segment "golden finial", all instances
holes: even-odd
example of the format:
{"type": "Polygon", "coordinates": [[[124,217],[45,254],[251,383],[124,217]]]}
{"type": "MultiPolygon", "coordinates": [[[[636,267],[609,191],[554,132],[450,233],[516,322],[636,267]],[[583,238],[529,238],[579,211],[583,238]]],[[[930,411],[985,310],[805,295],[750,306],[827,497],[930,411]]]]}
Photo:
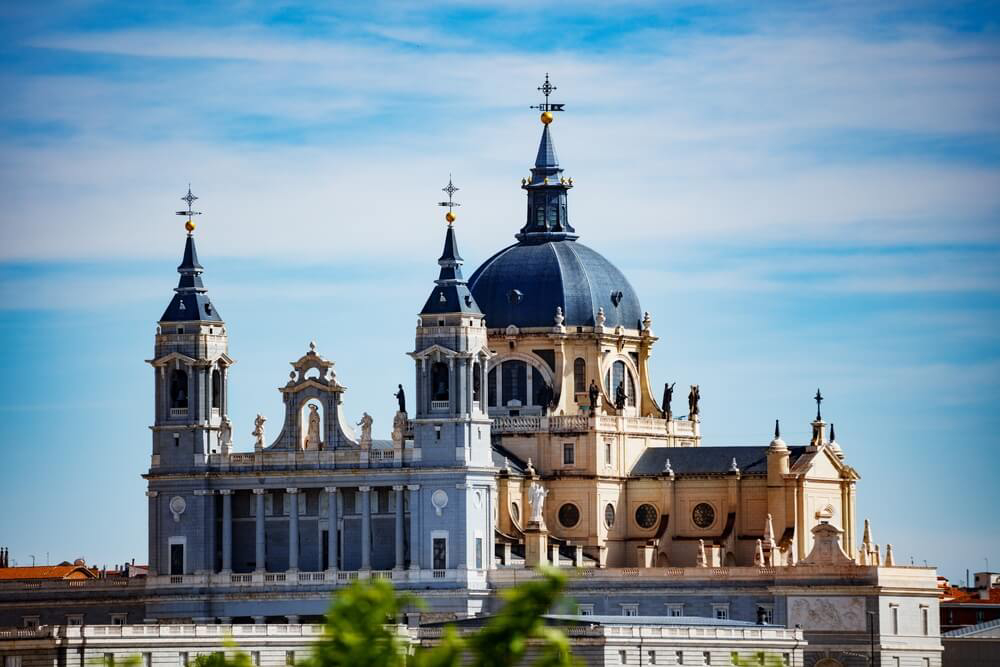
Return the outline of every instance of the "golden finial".
{"type": "Polygon", "coordinates": [[[187,202],[187,210],[176,212],[176,215],[188,217],[185,223],[185,228],[190,235],[197,228],[192,218],[195,215],[200,215],[201,213],[192,210],[192,203],[199,198],[192,193],[189,183],[188,193],[180,200],[187,202]]]}
{"type": "Polygon", "coordinates": [[[553,114],[549,111],[545,111],[541,113],[540,118],[541,122],[545,125],[550,124],[554,119],[553,114]]]}
{"type": "Polygon", "coordinates": [[[522,187],[526,185],[527,183],[527,179],[523,177],[521,183],[522,187]]]}
{"type": "Polygon", "coordinates": [[[571,178],[568,179],[568,184],[571,186],[573,186],[573,179],[571,178]]]}
{"type": "Polygon", "coordinates": [[[446,221],[448,222],[449,226],[455,221],[457,217],[452,210],[453,207],[461,206],[458,202],[453,202],[453,194],[460,189],[453,185],[451,174],[449,174],[449,184],[444,188],[442,190],[447,193],[449,198],[447,202],[439,202],[438,206],[444,206],[448,207],[448,211],[445,216],[446,221]]]}

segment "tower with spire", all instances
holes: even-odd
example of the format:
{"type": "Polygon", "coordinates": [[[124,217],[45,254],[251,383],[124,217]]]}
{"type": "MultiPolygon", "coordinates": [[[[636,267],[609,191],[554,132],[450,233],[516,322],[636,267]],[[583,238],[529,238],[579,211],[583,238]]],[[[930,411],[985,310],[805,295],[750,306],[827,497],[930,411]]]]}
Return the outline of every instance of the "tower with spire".
{"type": "MultiPolygon", "coordinates": [[[[226,326],[210,299],[202,279],[203,268],[198,259],[195,242],[193,217],[200,213],[191,209],[196,197],[189,188],[183,200],[189,206],[176,214],[185,217],[186,238],[181,264],[176,268],[180,276],[172,297],[158,323],[154,343],[154,358],[148,361],[154,369],[155,402],[150,482],[159,475],[207,467],[210,455],[230,451],[232,430],[227,415],[229,369],[235,361],[229,357],[226,326]]],[[[160,543],[157,527],[188,512],[197,513],[207,511],[207,507],[190,507],[187,500],[183,512],[178,513],[179,502],[170,507],[170,498],[159,497],[156,491],[150,491],[150,569],[164,572],[177,569],[176,554],[172,555],[170,545],[160,543]]],[[[185,544],[181,568],[190,571],[211,569],[211,553],[196,537],[185,544]]],[[[195,495],[194,504],[207,503],[205,495],[195,495]]]]}

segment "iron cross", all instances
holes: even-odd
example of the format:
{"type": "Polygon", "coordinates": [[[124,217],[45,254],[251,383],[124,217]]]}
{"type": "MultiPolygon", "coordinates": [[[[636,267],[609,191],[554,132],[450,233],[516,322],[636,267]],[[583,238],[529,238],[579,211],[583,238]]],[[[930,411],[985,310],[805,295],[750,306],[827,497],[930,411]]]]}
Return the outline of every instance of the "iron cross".
{"type": "Polygon", "coordinates": [[[545,100],[542,104],[530,106],[530,108],[542,111],[564,111],[564,104],[558,103],[549,103],[549,97],[553,90],[557,90],[557,87],[551,84],[548,73],[546,73],[544,83],[536,89],[544,94],[545,100]]]}
{"type": "Polygon", "coordinates": [[[438,206],[447,206],[450,213],[452,208],[460,206],[460,203],[453,201],[453,194],[459,190],[459,188],[453,185],[451,173],[449,176],[449,182],[447,186],[441,190],[448,194],[448,202],[439,202],[438,206]]]}

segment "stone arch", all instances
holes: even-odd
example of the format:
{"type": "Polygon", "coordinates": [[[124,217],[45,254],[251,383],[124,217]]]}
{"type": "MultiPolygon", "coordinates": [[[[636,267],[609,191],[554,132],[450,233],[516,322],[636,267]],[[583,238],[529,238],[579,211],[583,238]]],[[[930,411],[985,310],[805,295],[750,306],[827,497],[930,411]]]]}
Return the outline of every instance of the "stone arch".
{"type": "Polygon", "coordinates": [[[553,397],[558,396],[560,389],[555,383],[555,377],[552,371],[545,362],[533,355],[512,351],[490,360],[487,376],[489,407],[502,408],[510,407],[504,397],[506,388],[509,392],[509,386],[505,386],[503,365],[510,362],[522,362],[525,366],[525,375],[523,384],[516,392],[521,403],[521,407],[533,407],[537,406],[538,387],[536,386],[539,378],[551,388],[553,397]],[[519,392],[522,388],[524,392],[522,397],[519,392]]]}
{"type": "Polygon", "coordinates": [[[299,408],[299,448],[303,450],[317,450],[324,449],[325,442],[326,424],[328,417],[323,401],[316,397],[310,397],[303,401],[299,408]],[[313,424],[313,411],[310,406],[315,406],[318,423],[315,428],[313,424]]]}

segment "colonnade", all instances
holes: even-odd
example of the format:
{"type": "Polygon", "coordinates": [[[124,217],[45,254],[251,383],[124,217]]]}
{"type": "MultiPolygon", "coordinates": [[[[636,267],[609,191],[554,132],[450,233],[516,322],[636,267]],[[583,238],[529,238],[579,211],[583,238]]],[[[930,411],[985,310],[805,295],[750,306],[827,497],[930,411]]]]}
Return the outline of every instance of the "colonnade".
{"type": "MultiPolygon", "coordinates": [[[[371,486],[353,486],[349,487],[327,486],[323,488],[328,500],[328,511],[326,519],[328,556],[327,571],[337,570],[339,546],[338,533],[338,498],[341,488],[352,488],[357,490],[361,521],[361,570],[371,570],[372,519],[371,514],[371,486]]],[[[266,534],[265,497],[268,492],[281,490],[292,499],[288,504],[288,572],[298,571],[300,559],[299,546],[299,510],[298,495],[303,489],[292,487],[281,489],[253,488],[255,508],[255,571],[263,573],[266,569],[266,534]]],[[[394,553],[394,569],[402,569],[404,565],[404,492],[410,491],[410,503],[411,569],[419,569],[418,511],[419,503],[418,497],[420,486],[416,484],[391,486],[395,496],[394,553]]],[[[217,492],[222,499],[221,549],[222,555],[221,569],[223,573],[232,573],[233,549],[233,489],[222,489],[217,492]]],[[[209,534],[209,545],[214,544],[214,519],[209,534]]],[[[214,506],[211,515],[215,517],[214,506]]]]}

